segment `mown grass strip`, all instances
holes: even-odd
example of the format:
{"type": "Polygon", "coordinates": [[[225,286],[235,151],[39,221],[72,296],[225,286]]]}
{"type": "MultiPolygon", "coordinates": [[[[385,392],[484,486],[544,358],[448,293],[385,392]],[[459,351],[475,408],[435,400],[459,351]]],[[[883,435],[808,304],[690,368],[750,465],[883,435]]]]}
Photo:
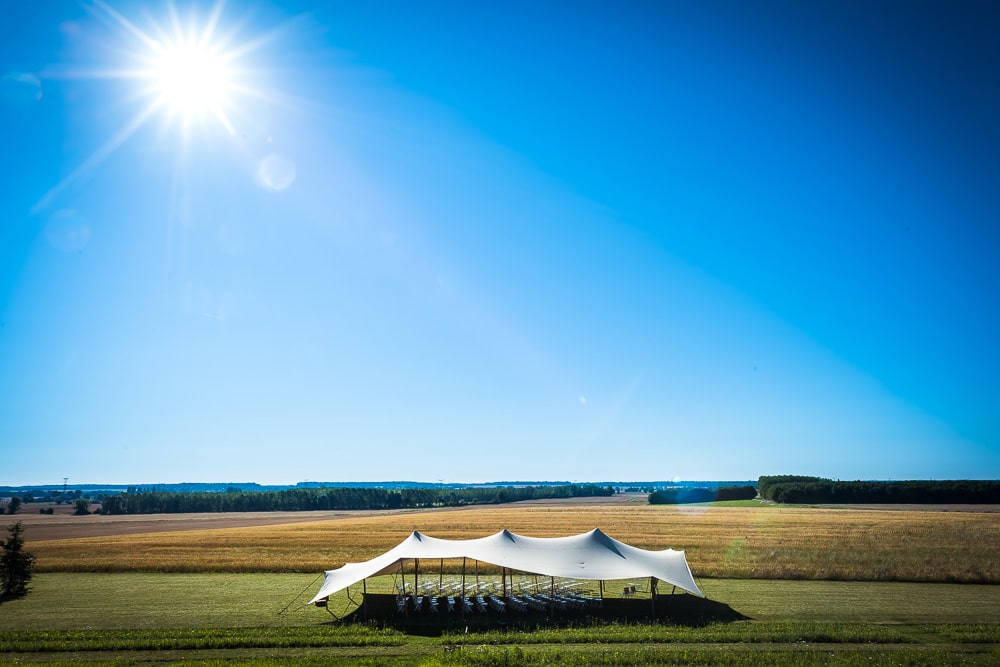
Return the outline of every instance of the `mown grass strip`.
{"type": "Polygon", "coordinates": [[[1000,624],[945,624],[947,625],[932,626],[932,631],[939,637],[947,642],[970,644],[1000,644],[1000,624]]]}
{"type": "MultiPolygon", "coordinates": [[[[191,659],[185,656],[174,658],[155,659],[146,654],[127,654],[118,656],[112,660],[86,660],[87,667],[120,667],[124,664],[135,664],[184,667],[280,667],[291,666],[314,667],[406,667],[425,664],[426,660],[412,656],[355,656],[289,657],[267,656],[252,658],[247,657],[210,659],[191,659]]],[[[78,667],[80,662],[76,660],[54,660],[34,661],[30,658],[20,658],[13,664],[43,664],[49,667],[78,667]]]]}
{"type": "Polygon", "coordinates": [[[637,665],[720,665],[794,667],[815,667],[833,665],[881,667],[891,665],[895,667],[938,666],[997,664],[1000,651],[980,653],[958,653],[942,650],[908,649],[897,648],[886,651],[828,650],[743,650],[719,647],[713,650],[689,649],[673,650],[660,647],[622,648],[589,650],[585,652],[554,649],[534,650],[517,647],[483,647],[459,649],[443,656],[420,662],[425,667],[436,665],[460,665],[496,667],[511,665],[628,666],[637,665]]]}
{"type": "MultiPolygon", "coordinates": [[[[718,624],[697,628],[656,624],[618,624],[563,628],[543,628],[462,634],[445,634],[435,642],[448,647],[521,646],[540,645],[687,644],[713,645],[754,644],[782,645],[847,644],[855,645],[960,644],[1000,645],[1000,625],[980,624],[976,625],[886,626],[862,624],[779,622],[718,624]]],[[[420,641],[395,630],[359,625],[348,626],[123,630],[0,631],[0,653],[32,653],[240,649],[281,649],[315,647],[396,647],[409,645],[420,641]]]]}
{"type": "MultiPolygon", "coordinates": [[[[113,660],[103,654],[98,660],[87,660],[87,664],[96,667],[136,663],[163,665],[210,667],[229,667],[235,665],[248,665],[252,667],[352,665],[388,667],[459,665],[496,667],[514,665],[626,666],[651,665],[704,665],[778,667],[814,667],[830,665],[861,666],[928,667],[1000,664],[1000,651],[995,649],[982,651],[957,651],[945,649],[896,646],[862,647],[799,646],[784,648],[762,647],[750,648],[723,644],[711,646],[636,646],[594,647],[585,645],[530,647],[482,646],[445,650],[403,652],[360,655],[349,649],[316,649],[314,654],[254,655],[245,651],[221,657],[167,651],[161,655],[140,652],[116,654],[113,660]]],[[[17,663],[43,662],[49,666],[76,665],[81,658],[53,661],[44,656],[19,656],[17,663]]]]}
{"type": "Polygon", "coordinates": [[[454,635],[446,635],[443,641],[457,645],[551,644],[678,643],[797,643],[907,644],[915,642],[909,635],[889,626],[862,624],[781,622],[773,623],[749,623],[745,622],[692,627],[656,624],[614,624],[567,628],[541,628],[527,632],[515,630],[454,635]]]}
{"type": "Polygon", "coordinates": [[[357,625],[343,626],[244,628],[213,628],[146,630],[70,630],[48,631],[0,631],[0,653],[30,653],[86,651],[188,650],[251,648],[346,647],[401,646],[407,638],[398,631],[357,625]]]}

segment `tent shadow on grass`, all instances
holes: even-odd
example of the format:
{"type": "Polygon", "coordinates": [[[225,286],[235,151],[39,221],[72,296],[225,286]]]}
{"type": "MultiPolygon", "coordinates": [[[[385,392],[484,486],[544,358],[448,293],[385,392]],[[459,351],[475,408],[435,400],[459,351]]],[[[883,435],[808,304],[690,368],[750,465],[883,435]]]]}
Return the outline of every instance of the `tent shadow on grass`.
{"type": "Polygon", "coordinates": [[[447,631],[462,629],[469,631],[500,630],[530,630],[535,628],[609,624],[607,623],[641,623],[652,622],[690,627],[699,627],[711,624],[750,620],[746,616],[722,602],[685,594],[658,596],[656,615],[652,614],[649,599],[605,599],[602,607],[579,612],[559,611],[552,613],[490,614],[424,613],[407,615],[396,613],[395,597],[390,595],[369,595],[367,615],[360,607],[332,624],[357,623],[375,624],[384,627],[391,627],[412,635],[437,636],[447,631]]]}
{"type": "Polygon", "coordinates": [[[668,601],[663,605],[666,607],[664,615],[657,617],[678,625],[693,626],[702,626],[714,623],[723,623],[750,620],[748,617],[722,602],[705,598],[701,598],[691,595],[679,595],[675,596],[663,596],[668,601]]]}

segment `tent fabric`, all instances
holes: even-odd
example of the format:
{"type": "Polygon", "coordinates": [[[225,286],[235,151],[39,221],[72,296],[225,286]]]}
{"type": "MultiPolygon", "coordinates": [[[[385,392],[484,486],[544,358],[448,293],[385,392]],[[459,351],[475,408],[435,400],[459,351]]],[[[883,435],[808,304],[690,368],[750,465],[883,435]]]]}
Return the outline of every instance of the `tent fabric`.
{"type": "Polygon", "coordinates": [[[700,597],[704,597],[694,581],[684,552],[671,549],[652,551],[631,546],[610,537],[598,529],[577,535],[552,538],[525,537],[505,530],[486,537],[466,540],[450,540],[431,537],[415,531],[392,550],[364,563],[349,563],[338,569],[326,571],[323,584],[310,603],[314,603],[369,577],[398,572],[401,562],[405,565],[417,559],[441,559],[468,558],[530,574],[590,580],[609,580],[654,577],[700,597]]]}

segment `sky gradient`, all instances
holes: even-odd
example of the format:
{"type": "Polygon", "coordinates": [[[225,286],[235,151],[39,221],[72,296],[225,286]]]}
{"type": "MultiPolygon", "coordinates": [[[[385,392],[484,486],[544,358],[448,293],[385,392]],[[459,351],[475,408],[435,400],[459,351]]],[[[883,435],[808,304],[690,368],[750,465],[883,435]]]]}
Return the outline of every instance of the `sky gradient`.
{"type": "Polygon", "coordinates": [[[502,480],[753,479],[762,474],[812,474],[843,479],[1000,478],[1000,43],[1000,9],[994,2],[559,2],[459,3],[429,2],[7,3],[0,24],[0,396],[0,484],[217,481],[502,480]],[[157,50],[193,35],[226,58],[226,74],[182,104],[156,64],[157,50]]]}

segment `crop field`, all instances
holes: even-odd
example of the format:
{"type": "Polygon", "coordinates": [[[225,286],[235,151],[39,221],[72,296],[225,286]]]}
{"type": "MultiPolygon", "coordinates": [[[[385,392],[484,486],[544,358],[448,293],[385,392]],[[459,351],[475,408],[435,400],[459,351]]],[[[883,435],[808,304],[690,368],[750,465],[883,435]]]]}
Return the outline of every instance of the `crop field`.
{"type": "Polygon", "coordinates": [[[685,549],[691,568],[697,577],[977,583],[1000,584],[1000,517],[992,512],[891,511],[794,508],[769,505],[716,507],[654,506],[631,504],[583,505],[517,506],[356,516],[321,521],[241,528],[103,536],[29,543],[41,572],[321,572],[349,562],[369,559],[400,542],[414,529],[441,538],[477,538],[504,528],[530,536],[556,536],[582,532],[598,527],[616,539],[647,549],[685,549]]]}
{"type": "MultiPolygon", "coordinates": [[[[70,526],[78,537],[29,541],[26,547],[37,556],[39,571],[26,598],[0,604],[0,662],[63,664],[288,664],[505,665],[514,664],[929,665],[1000,664],[1000,522],[996,513],[972,511],[829,509],[750,505],[682,507],[621,503],[547,504],[326,517],[321,520],[282,516],[279,524],[184,530],[163,519],[172,527],[162,532],[126,534],[91,520],[92,532],[70,526]],[[438,636],[418,636],[374,625],[337,623],[331,613],[349,610],[359,591],[338,594],[328,610],[303,604],[319,588],[321,571],[371,557],[401,541],[414,528],[438,537],[476,538],[503,528],[534,536],[564,535],[596,528],[639,547],[684,549],[703,592],[748,620],[693,626],[664,623],[596,623],[587,621],[529,629],[501,627],[489,632],[466,631],[453,623],[438,636]]],[[[369,581],[369,590],[390,589],[397,582],[390,577],[369,581]]]]}

